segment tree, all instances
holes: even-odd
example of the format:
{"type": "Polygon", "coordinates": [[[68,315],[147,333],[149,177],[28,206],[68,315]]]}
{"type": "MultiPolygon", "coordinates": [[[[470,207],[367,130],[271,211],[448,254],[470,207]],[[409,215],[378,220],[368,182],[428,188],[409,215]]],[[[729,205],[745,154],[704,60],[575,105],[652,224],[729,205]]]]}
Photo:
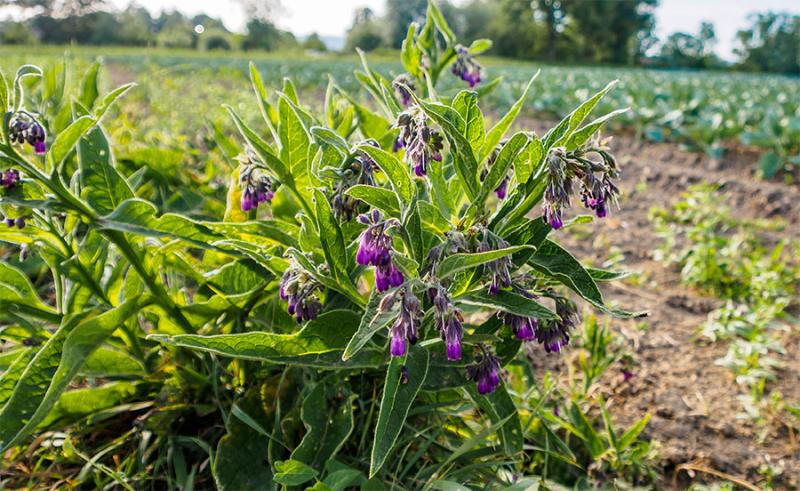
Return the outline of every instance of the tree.
{"type": "Polygon", "coordinates": [[[579,58],[590,62],[623,64],[634,63],[643,53],[642,40],[646,38],[646,34],[654,29],[655,23],[654,11],[659,0],[561,0],[575,32],[580,39],[579,58]]]}
{"type": "Polygon", "coordinates": [[[327,51],[327,47],[320,37],[317,33],[313,33],[305,39],[303,43],[303,47],[308,50],[316,51],[321,52],[327,51]]]}
{"type": "Polygon", "coordinates": [[[427,9],[427,0],[387,0],[387,13],[385,18],[388,46],[395,48],[400,48],[407,33],[408,27],[411,22],[423,20],[427,9]]]}
{"type": "Polygon", "coordinates": [[[345,51],[352,52],[356,47],[368,52],[381,46],[383,42],[383,38],[381,34],[382,30],[371,9],[367,8],[363,8],[355,11],[353,24],[347,35],[345,51]]]}
{"type": "Polygon", "coordinates": [[[661,47],[658,63],[664,66],[686,68],[707,68],[720,64],[714,52],[714,47],[716,43],[716,36],[713,24],[703,21],[699,34],[695,35],[683,32],[677,32],[670,35],[661,47]]]}
{"type": "Polygon", "coordinates": [[[15,22],[10,21],[0,24],[0,44],[29,45],[37,44],[38,39],[27,23],[21,22],[15,22]]]}
{"type": "Polygon", "coordinates": [[[748,70],[778,72],[793,74],[800,74],[800,16],[786,13],[776,13],[771,12],[757,14],[750,17],[752,24],[749,28],[741,30],[736,34],[739,45],[735,50],[740,59],[740,66],[748,70]]]}

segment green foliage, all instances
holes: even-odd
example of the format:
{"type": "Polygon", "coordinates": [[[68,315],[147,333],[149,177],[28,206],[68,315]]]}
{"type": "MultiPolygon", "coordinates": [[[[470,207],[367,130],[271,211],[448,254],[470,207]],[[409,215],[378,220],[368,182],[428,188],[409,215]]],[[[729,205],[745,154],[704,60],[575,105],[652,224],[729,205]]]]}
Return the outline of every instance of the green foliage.
{"type": "MultiPolygon", "coordinates": [[[[409,30],[402,56],[415,87],[410,107],[403,111],[390,81],[364,58],[355,78],[372,100],[363,101],[332,82],[322,107],[306,104],[291,79],[269,90],[255,64],[247,70],[255,100],[225,106],[230,121],[208,117],[208,141],[190,151],[162,136],[135,142],[125,121],[132,116],[115,104],[138,96],[129,84],[105,93],[98,63],[89,66],[75,85],[69,67],[22,67],[0,96],[7,122],[22,115],[46,126],[46,156],[11,139],[9,123],[3,128],[0,155],[1,170],[19,169],[23,179],[0,191],[3,217],[26,219],[26,226],[0,229],[3,259],[0,276],[0,330],[11,346],[0,381],[0,445],[12,459],[38,458],[59,472],[80,464],[76,487],[265,489],[279,485],[341,490],[353,485],[422,487],[450,479],[479,487],[508,487],[512,475],[541,470],[542,455],[524,453],[529,442],[544,443],[544,457],[581,466],[567,434],[592,443],[588,455],[622,476],[634,476],[641,422],[624,432],[615,428],[601,403],[604,431],[596,432],[586,411],[574,404],[569,420],[538,419],[548,429],[526,429],[522,416],[534,414],[516,386],[536,380],[518,373],[501,382],[497,371],[523,363],[520,338],[499,318],[530,317],[564,343],[577,318],[571,297],[623,318],[638,315],[607,307],[591,273],[556,241],[557,235],[544,220],[525,217],[543,203],[542,187],[561,158],[583,158],[603,170],[611,158],[593,135],[613,112],[593,122],[586,119],[612,85],[590,96],[542,139],[530,131],[507,134],[532,92],[533,79],[517,93],[509,114],[489,130],[479,105],[484,89],[440,97],[436,87],[458,57],[471,56],[490,46],[486,40],[461,49],[442,12],[431,2],[424,23],[409,30]],[[426,126],[424,144],[441,139],[425,175],[415,172],[411,142],[402,153],[393,149],[400,121],[409,115],[426,126]],[[359,250],[378,226],[387,251],[375,269],[359,250]],[[411,317],[417,334],[403,337],[403,353],[397,353],[395,330],[411,317]],[[6,261],[23,248],[28,259],[23,270],[6,261]],[[386,288],[377,279],[388,262],[396,270],[386,288]],[[31,454],[22,450],[35,435],[47,443],[31,454]],[[458,357],[453,355],[450,330],[457,324],[458,357]],[[510,195],[504,201],[493,192],[504,182],[510,195]],[[372,218],[355,220],[360,211],[372,218]]],[[[569,179],[590,179],[587,171],[570,170],[569,179]]],[[[183,112],[210,114],[188,105],[183,112]]]]}
{"type": "Polygon", "coordinates": [[[738,382],[750,390],[752,404],[761,401],[768,381],[775,378],[775,370],[782,365],[779,356],[784,353],[780,334],[790,325],[788,309],[796,304],[800,273],[799,251],[790,242],[767,237],[772,230],[766,224],[735,217],[728,208],[720,204],[719,190],[713,186],[693,187],[672,210],[654,210],[652,214],[665,244],[660,250],[661,258],[680,266],[683,282],[726,300],[723,305],[711,312],[701,334],[713,340],[730,340],[729,351],[718,363],[732,370],[738,382]]]}

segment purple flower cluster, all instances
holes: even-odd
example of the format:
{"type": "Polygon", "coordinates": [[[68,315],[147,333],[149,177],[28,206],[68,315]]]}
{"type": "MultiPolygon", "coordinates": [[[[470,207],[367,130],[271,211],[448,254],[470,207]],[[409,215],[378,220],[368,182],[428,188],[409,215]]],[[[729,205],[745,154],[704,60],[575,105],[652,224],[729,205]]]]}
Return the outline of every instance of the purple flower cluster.
{"type": "Polygon", "coordinates": [[[317,291],[322,287],[313,279],[309,273],[293,262],[291,266],[286,270],[281,279],[279,285],[279,294],[281,299],[288,301],[288,314],[296,316],[297,323],[316,319],[322,308],[321,303],[317,295],[317,291]]]}
{"type": "Polygon", "coordinates": [[[399,100],[403,107],[407,107],[412,102],[412,93],[416,91],[416,88],[411,78],[408,74],[401,74],[394,79],[392,83],[392,87],[394,90],[396,96],[399,100]]]}
{"type": "Polygon", "coordinates": [[[409,288],[404,288],[388,295],[381,301],[381,310],[389,310],[398,298],[400,298],[400,312],[398,317],[395,321],[390,330],[390,352],[392,356],[402,356],[406,354],[407,348],[407,341],[412,345],[416,344],[418,340],[418,332],[421,325],[423,314],[420,301],[409,288]]]}
{"type": "Polygon", "coordinates": [[[535,337],[538,330],[538,320],[533,317],[527,317],[515,315],[507,312],[498,312],[497,317],[506,325],[511,327],[517,339],[521,341],[532,341],[535,337]]]}
{"type": "Polygon", "coordinates": [[[481,66],[477,64],[469,53],[469,49],[459,44],[455,46],[456,55],[456,59],[451,68],[453,74],[469,84],[471,88],[478,84],[481,80],[481,66]]]}
{"type": "MultiPolygon", "coordinates": [[[[358,184],[372,186],[376,186],[374,174],[379,168],[372,158],[364,152],[357,152],[354,158],[342,169],[335,171],[338,178],[335,188],[331,203],[332,210],[337,217],[348,221],[352,219],[356,212],[363,202],[347,194],[346,191],[351,187],[358,184]]],[[[362,142],[379,148],[379,144],[374,140],[370,139],[362,142]]]]}
{"type": "Polygon", "coordinates": [[[574,180],[579,184],[581,195],[581,200],[586,208],[591,209],[599,219],[606,216],[609,204],[616,203],[619,191],[613,180],[619,178],[619,172],[614,157],[607,152],[605,145],[594,140],[585,147],[568,153],[562,148],[555,148],[548,157],[547,164],[548,178],[543,200],[544,218],[555,230],[563,227],[563,209],[569,207],[574,180]],[[592,160],[589,155],[600,156],[600,161],[592,160]]]}
{"type": "Polygon", "coordinates": [[[25,228],[26,224],[26,221],[24,217],[19,217],[15,219],[8,217],[5,220],[7,227],[12,228],[16,226],[17,228],[21,229],[25,228]]]}
{"type": "MultiPolygon", "coordinates": [[[[510,288],[512,280],[510,270],[513,266],[511,256],[506,256],[490,262],[486,264],[486,270],[491,276],[491,281],[488,292],[492,295],[497,295],[501,288],[510,288]]],[[[492,250],[501,249],[509,247],[509,243],[500,237],[490,233],[487,228],[484,231],[484,237],[479,246],[479,252],[487,252],[492,250]]]]}
{"type": "Polygon", "coordinates": [[[240,186],[242,187],[241,202],[241,209],[246,212],[257,209],[260,203],[271,202],[274,197],[272,181],[257,166],[249,165],[242,168],[240,175],[240,186]]]}
{"type": "Polygon", "coordinates": [[[501,380],[500,373],[501,367],[500,362],[497,357],[484,350],[482,354],[477,357],[475,364],[467,368],[468,378],[472,380],[476,381],[479,394],[484,395],[494,392],[499,385],[501,380]]]}
{"type": "Polygon", "coordinates": [[[428,290],[428,294],[434,306],[434,316],[436,328],[440,331],[441,336],[445,344],[446,353],[448,360],[453,361],[461,360],[462,350],[461,346],[463,335],[463,328],[462,324],[464,320],[460,310],[454,306],[446,291],[440,284],[428,290]]]}
{"type": "Polygon", "coordinates": [[[385,291],[392,287],[397,287],[403,284],[404,278],[402,274],[392,261],[391,254],[392,238],[385,232],[390,228],[397,225],[397,220],[384,220],[381,212],[376,209],[369,214],[361,214],[358,218],[361,223],[368,226],[366,230],[362,232],[356,257],[358,264],[375,266],[375,281],[376,289],[380,292],[385,291]]]}
{"type": "Polygon", "coordinates": [[[20,174],[18,170],[12,168],[4,172],[0,171],[0,184],[4,189],[9,190],[15,187],[20,180],[20,174]]]}
{"type": "Polygon", "coordinates": [[[562,348],[568,345],[571,331],[579,320],[578,312],[574,304],[566,299],[560,298],[556,298],[556,313],[560,318],[552,321],[545,325],[540,327],[536,332],[536,341],[543,345],[547,353],[556,352],[560,352],[562,348]]]}
{"type": "Polygon", "coordinates": [[[401,130],[393,145],[393,151],[397,152],[401,148],[406,148],[405,159],[406,163],[413,167],[415,174],[419,177],[426,175],[428,167],[432,161],[442,161],[443,138],[441,134],[429,126],[427,117],[421,109],[415,106],[399,115],[396,125],[401,130]]]}
{"type": "Polygon", "coordinates": [[[24,112],[18,112],[9,124],[9,135],[11,143],[17,143],[22,144],[26,142],[33,147],[36,154],[41,155],[45,154],[47,149],[46,144],[46,134],[43,126],[39,123],[31,116],[24,112]]]}

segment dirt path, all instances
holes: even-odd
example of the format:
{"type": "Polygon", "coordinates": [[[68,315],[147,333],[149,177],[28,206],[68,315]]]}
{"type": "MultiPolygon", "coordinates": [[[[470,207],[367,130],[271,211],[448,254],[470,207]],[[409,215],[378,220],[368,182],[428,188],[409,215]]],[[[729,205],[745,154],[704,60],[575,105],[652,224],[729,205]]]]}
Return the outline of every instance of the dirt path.
{"type": "MultiPolygon", "coordinates": [[[[557,239],[567,244],[581,257],[600,264],[607,259],[610,250],[619,250],[624,256],[623,268],[642,274],[635,284],[620,282],[604,287],[606,299],[632,310],[649,310],[644,332],[635,325],[640,321],[614,321],[615,328],[629,338],[634,351],[635,377],[624,383],[621,375],[613,374],[601,389],[608,397],[612,415],[628,424],[649,411],[653,416],[642,437],[661,443],[662,487],[684,489],[691,482],[686,472],[674,473],[680,464],[697,463],[751,482],[760,481],[759,468],[768,463],[784,466],[784,471],[775,489],[794,489],[800,487],[800,447],[785,427],[777,424],[770,427],[763,443],[757,442],[760,429],[739,416],[743,409],[737,397],[744,389],[734,381],[731,371],[714,363],[727,352],[727,342],[712,343],[698,336],[698,328],[720,301],[706,297],[681,284],[679,272],[653,259],[653,251],[661,244],[647,215],[651,206],[667,206],[679,199],[679,194],[693,184],[704,182],[719,183],[723,191],[731,196],[727,204],[740,216],[751,218],[783,218],[789,224],[782,234],[794,240],[800,239],[800,188],[756,180],[751,174],[757,157],[746,151],[735,151],[717,164],[700,155],[682,152],[677,145],[643,143],[624,135],[611,143],[623,170],[623,191],[629,194],[619,210],[603,221],[590,225],[592,234],[587,238],[563,232],[557,239]]],[[[772,388],[778,388],[787,400],[796,404],[800,398],[799,365],[800,341],[796,334],[786,338],[785,366],[772,388]]],[[[697,479],[714,480],[710,476],[697,473],[697,479]]]]}

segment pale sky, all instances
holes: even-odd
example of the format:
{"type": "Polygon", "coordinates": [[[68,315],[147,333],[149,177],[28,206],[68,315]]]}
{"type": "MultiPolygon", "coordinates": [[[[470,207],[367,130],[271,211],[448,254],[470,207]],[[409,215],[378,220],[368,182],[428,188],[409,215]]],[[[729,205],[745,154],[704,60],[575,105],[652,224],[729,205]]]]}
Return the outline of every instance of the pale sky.
{"type": "MultiPolygon", "coordinates": [[[[657,35],[662,39],[668,34],[675,31],[698,32],[701,21],[705,20],[714,22],[719,43],[716,50],[722,57],[731,59],[736,30],[745,26],[748,14],[770,10],[800,13],[800,1],[796,0],[661,0],[657,13],[657,35]]],[[[322,35],[343,36],[352,21],[353,13],[356,8],[364,6],[370,7],[379,15],[383,13],[385,0],[282,0],[282,11],[277,20],[279,26],[301,36],[316,32],[322,35]]],[[[229,29],[242,31],[245,23],[245,16],[239,3],[228,0],[134,0],[156,14],[164,9],[176,9],[188,14],[206,13],[214,17],[221,18],[229,29]]],[[[112,6],[123,9],[131,0],[109,0],[112,6]]],[[[457,4],[464,0],[456,0],[457,4]]]]}

